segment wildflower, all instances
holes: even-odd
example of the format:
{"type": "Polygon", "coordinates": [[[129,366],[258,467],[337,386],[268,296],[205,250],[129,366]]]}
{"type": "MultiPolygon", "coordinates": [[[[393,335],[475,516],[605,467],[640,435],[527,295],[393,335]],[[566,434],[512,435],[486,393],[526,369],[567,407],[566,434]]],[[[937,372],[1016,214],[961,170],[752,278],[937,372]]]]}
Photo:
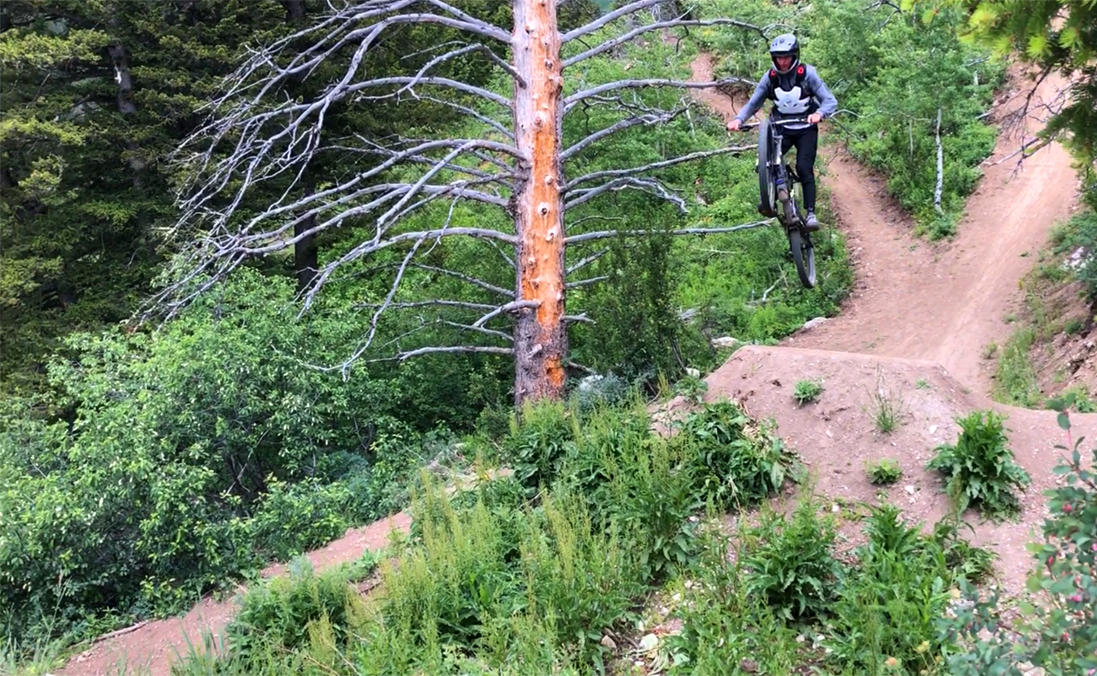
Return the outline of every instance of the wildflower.
{"type": "Polygon", "coordinates": [[[889,668],[896,668],[899,664],[899,660],[894,657],[887,657],[889,658],[885,661],[885,665],[889,668]]]}
{"type": "Polygon", "coordinates": [[[928,640],[924,640],[920,645],[915,648],[915,651],[920,654],[925,652],[929,649],[930,645],[928,640]]]}
{"type": "Polygon", "coordinates": [[[961,597],[961,593],[959,589],[955,588],[951,588],[949,593],[952,599],[957,600],[961,597]]]}

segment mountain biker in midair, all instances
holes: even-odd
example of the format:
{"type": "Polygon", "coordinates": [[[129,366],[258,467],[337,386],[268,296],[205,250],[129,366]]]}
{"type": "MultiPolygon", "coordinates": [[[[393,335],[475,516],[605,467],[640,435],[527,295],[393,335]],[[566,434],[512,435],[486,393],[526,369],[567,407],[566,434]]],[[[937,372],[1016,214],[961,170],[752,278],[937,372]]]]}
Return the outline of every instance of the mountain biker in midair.
{"type": "Polygon", "coordinates": [[[748,103],[727,126],[729,131],[738,131],[743,123],[758,111],[767,98],[774,102],[772,116],[774,120],[806,117],[807,123],[794,123],[783,126],[782,156],[794,145],[797,152],[795,169],[802,185],[804,206],[807,213],[806,226],[809,231],[816,231],[820,227],[815,215],[816,191],[814,168],[818,143],[818,122],[836,113],[837,101],[822,80],[813,66],[801,63],[798,42],[793,34],[785,34],[775,37],[769,46],[773,67],[760,79],[748,103]]]}

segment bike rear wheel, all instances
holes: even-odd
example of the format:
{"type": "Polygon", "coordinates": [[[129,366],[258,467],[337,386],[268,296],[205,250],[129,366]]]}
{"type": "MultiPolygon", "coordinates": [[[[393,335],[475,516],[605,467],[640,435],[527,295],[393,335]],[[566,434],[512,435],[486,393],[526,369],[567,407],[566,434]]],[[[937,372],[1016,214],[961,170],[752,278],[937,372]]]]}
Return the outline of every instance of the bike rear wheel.
{"type": "Polygon", "coordinates": [[[814,288],[816,281],[816,271],[814,253],[814,247],[809,234],[800,232],[798,228],[791,228],[788,232],[790,247],[799,278],[805,288],[814,288]]]}
{"type": "Polygon", "coordinates": [[[768,117],[759,126],[759,133],[757,153],[758,157],[758,174],[760,197],[760,210],[763,215],[774,216],[777,210],[777,197],[772,168],[774,160],[779,161],[773,141],[772,128],[768,117]]]}

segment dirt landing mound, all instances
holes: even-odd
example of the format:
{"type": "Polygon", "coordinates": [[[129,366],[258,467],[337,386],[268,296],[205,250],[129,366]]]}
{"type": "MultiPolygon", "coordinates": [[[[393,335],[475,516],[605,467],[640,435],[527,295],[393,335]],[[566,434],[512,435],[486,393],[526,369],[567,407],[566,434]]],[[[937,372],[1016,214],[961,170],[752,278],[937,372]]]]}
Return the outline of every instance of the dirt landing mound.
{"type": "MultiPolygon", "coordinates": [[[[938,444],[955,443],[960,430],[954,419],[975,410],[993,409],[1005,414],[1011,450],[1034,480],[1021,499],[1023,511],[1019,522],[998,524],[982,522],[972,509],[964,517],[975,529],[974,542],[992,547],[1000,557],[995,569],[1004,587],[1014,593],[1022,590],[1031,559],[1024,544],[1040,537],[1039,527],[1046,512],[1044,493],[1057,480],[1052,471],[1062,452],[1053,446],[1066,443],[1053,412],[1005,407],[966,389],[938,363],[809,349],[746,346],[737,351],[722,367],[707,377],[709,401],[725,398],[741,402],[753,417],[775,419],[780,436],[801,455],[811,471],[815,494],[831,499],[875,503],[878,492],[886,492],[888,500],[901,507],[906,518],[929,525],[947,515],[949,502],[938,474],[923,469],[938,444]],[[891,487],[872,486],[864,469],[865,462],[893,458],[903,469],[903,479],[891,487]],[[894,432],[883,435],[876,430],[875,414],[882,400],[898,408],[901,422],[894,432]],[[792,395],[797,381],[821,380],[824,390],[818,401],[798,407],[792,395]]],[[[1097,440],[1097,414],[1072,416],[1075,438],[1081,435],[1097,440]]]]}

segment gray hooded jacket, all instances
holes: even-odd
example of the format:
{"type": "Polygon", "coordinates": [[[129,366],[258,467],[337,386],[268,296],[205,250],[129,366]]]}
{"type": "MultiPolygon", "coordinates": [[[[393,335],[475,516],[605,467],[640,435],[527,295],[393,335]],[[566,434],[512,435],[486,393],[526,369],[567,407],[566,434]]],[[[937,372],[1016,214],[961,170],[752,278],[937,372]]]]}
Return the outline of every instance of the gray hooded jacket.
{"type": "MultiPolygon", "coordinates": [[[[776,119],[795,117],[804,117],[813,112],[818,112],[825,118],[829,117],[837,111],[838,105],[836,99],[826,86],[812,65],[800,64],[787,73],[777,75],[775,71],[767,71],[759,81],[749,101],[736,117],[740,122],[744,122],[758,111],[766,99],[774,101],[772,116],[776,119]],[[796,71],[801,68],[805,72],[799,76],[796,71]]],[[[801,129],[810,126],[805,123],[801,125],[788,125],[785,129],[801,129]]]]}

